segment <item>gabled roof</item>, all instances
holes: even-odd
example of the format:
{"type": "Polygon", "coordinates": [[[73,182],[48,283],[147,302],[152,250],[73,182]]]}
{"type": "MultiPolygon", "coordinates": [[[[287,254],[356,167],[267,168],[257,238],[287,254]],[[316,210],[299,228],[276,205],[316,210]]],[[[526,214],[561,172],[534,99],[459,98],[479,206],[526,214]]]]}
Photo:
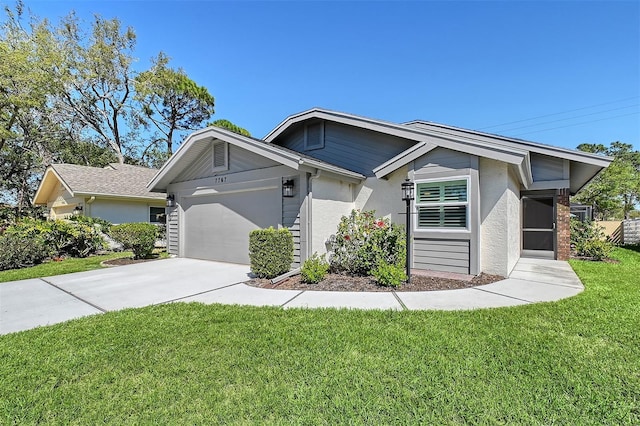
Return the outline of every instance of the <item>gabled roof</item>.
{"type": "Polygon", "coordinates": [[[150,191],[165,191],[167,186],[176,178],[192,158],[192,154],[202,152],[213,140],[219,140],[260,155],[271,160],[296,170],[307,168],[322,170],[348,181],[358,182],[366,178],[362,174],[319,160],[307,155],[254,138],[241,135],[219,127],[210,127],[191,133],[179,148],[147,185],[150,191]]]}
{"type": "Polygon", "coordinates": [[[571,190],[575,193],[602,169],[610,164],[612,158],[579,151],[560,148],[528,141],[473,131],[419,120],[401,124],[318,108],[314,108],[303,112],[289,116],[271,131],[264,139],[268,142],[275,142],[278,137],[297,125],[306,121],[320,119],[378,132],[415,141],[416,144],[404,152],[380,165],[373,170],[378,178],[383,177],[403,166],[437,146],[461,152],[502,161],[514,166],[524,187],[528,188],[532,183],[530,153],[536,153],[571,161],[571,190]]]}
{"type": "Polygon", "coordinates": [[[99,196],[107,198],[115,198],[161,200],[165,197],[161,194],[149,192],[145,184],[156,174],[157,170],[139,166],[114,163],[104,168],[84,166],[71,164],[51,164],[46,170],[34,198],[34,204],[46,204],[51,193],[57,186],[59,181],[73,197],[84,196],[99,196]]]}

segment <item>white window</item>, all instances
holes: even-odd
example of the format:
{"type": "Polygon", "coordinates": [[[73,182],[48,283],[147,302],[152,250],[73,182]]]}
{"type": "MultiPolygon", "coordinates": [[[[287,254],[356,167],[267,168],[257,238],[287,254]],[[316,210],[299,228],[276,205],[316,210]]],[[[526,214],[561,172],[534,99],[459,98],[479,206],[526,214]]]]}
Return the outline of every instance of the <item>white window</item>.
{"type": "Polygon", "coordinates": [[[149,222],[152,223],[164,223],[165,208],[163,207],[150,207],[149,210],[149,222]]]}
{"type": "Polygon", "coordinates": [[[224,171],[228,170],[228,144],[224,142],[215,142],[213,145],[213,165],[212,172],[224,171]]]}
{"type": "Polygon", "coordinates": [[[324,122],[315,122],[317,123],[310,124],[305,127],[305,133],[304,146],[305,150],[319,149],[324,148],[324,122]]]}
{"type": "Polygon", "coordinates": [[[464,229],[468,227],[468,211],[469,207],[468,194],[468,180],[467,178],[452,180],[437,180],[416,182],[416,206],[417,212],[416,229],[449,228],[464,229]]]}

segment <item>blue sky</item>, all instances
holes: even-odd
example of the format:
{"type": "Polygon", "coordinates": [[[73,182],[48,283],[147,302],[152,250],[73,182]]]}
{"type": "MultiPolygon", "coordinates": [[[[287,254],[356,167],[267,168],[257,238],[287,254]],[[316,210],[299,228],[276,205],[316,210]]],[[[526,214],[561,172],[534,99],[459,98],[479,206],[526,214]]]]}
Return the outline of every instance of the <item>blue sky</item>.
{"type": "Polygon", "coordinates": [[[181,67],[199,84],[207,87],[216,99],[216,118],[225,118],[249,130],[254,136],[262,137],[289,115],[317,106],[395,122],[421,119],[472,129],[476,129],[574,149],[580,143],[607,143],[618,140],[640,147],[640,2],[632,1],[443,2],[301,2],[141,1],[25,1],[26,5],[39,17],[46,17],[54,22],[72,10],[89,22],[95,12],[106,18],[116,17],[136,30],[138,69],[147,69],[151,57],[161,50],[171,56],[173,67],[181,67]]]}

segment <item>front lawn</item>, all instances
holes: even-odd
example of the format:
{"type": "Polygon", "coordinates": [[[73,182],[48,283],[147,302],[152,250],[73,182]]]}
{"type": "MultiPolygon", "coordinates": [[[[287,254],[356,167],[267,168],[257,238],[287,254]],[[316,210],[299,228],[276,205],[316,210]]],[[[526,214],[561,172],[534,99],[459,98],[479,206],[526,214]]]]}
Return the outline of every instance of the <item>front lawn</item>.
{"type": "Polygon", "coordinates": [[[91,270],[101,268],[101,261],[109,260],[132,256],[133,252],[117,252],[104,255],[85,257],[87,258],[68,258],[61,261],[50,261],[31,267],[20,269],[15,269],[0,271],[0,283],[19,280],[44,277],[91,270]]]}
{"type": "Polygon", "coordinates": [[[239,423],[244,424],[466,424],[640,424],[640,253],[617,248],[615,255],[622,263],[611,264],[571,261],[587,288],[581,295],[558,302],[499,309],[461,312],[383,312],[262,308],[191,304],[171,304],[110,313],[0,337],[0,424],[48,423],[181,424],[239,423]]]}

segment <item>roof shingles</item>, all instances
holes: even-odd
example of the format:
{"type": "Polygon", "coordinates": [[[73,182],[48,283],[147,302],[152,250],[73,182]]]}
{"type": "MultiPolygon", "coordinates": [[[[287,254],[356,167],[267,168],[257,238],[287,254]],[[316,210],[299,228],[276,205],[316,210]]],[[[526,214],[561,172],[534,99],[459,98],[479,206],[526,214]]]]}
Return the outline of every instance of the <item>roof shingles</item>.
{"type": "Polygon", "coordinates": [[[92,167],[69,164],[52,164],[51,166],[73,193],[117,196],[128,197],[138,197],[164,199],[166,194],[150,192],[145,185],[156,175],[157,170],[139,166],[114,163],[105,168],[92,167]]]}

